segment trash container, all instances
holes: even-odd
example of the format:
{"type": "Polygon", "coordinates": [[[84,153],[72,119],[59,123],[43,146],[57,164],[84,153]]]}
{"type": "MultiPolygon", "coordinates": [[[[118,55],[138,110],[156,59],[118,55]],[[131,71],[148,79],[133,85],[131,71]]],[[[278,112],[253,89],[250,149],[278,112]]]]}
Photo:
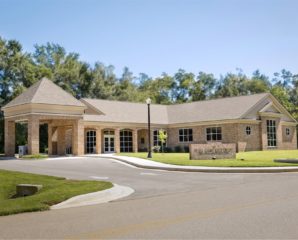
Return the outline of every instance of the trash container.
{"type": "Polygon", "coordinates": [[[18,146],[18,149],[19,157],[21,157],[27,153],[27,146],[23,145],[25,146],[18,146]]]}

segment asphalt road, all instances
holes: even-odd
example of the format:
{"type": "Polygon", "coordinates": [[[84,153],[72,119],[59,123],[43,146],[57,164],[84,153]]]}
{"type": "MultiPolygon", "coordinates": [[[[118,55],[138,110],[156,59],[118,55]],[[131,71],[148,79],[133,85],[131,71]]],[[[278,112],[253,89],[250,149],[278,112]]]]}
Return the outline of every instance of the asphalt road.
{"type": "Polygon", "coordinates": [[[118,184],[128,186],[134,189],[135,193],[126,198],[112,202],[98,205],[33,213],[27,213],[10,216],[0,217],[0,238],[55,239],[86,239],[90,238],[101,239],[205,239],[265,239],[298,239],[298,173],[250,174],[189,173],[148,170],[131,167],[113,160],[87,157],[83,159],[49,160],[32,161],[16,160],[0,161],[0,168],[5,169],[59,176],[75,179],[94,179],[111,181],[118,184]]]}

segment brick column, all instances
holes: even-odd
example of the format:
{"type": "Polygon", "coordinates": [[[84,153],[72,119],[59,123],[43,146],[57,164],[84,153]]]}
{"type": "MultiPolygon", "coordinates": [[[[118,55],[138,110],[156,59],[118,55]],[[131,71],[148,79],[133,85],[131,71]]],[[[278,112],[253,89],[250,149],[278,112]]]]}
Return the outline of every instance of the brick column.
{"type": "Polygon", "coordinates": [[[57,154],[60,155],[65,155],[66,153],[66,134],[65,136],[66,130],[64,126],[58,126],[57,129],[57,154]]]}
{"type": "Polygon", "coordinates": [[[115,151],[116,153],[120,153],[120,128],[116,128],[115,131],[115,151]]]}
{"type": "Polygon", "coordinates": [[[39,120],[37,116],[30,116],[28,119],[28,154],[39,154],[39,120]]]}
{"type": "Polygon", "coordinates": [[[267,119],[263,117],[260,119],[262,120],[260,128],[261,136],[262,150],[267,150],[267,125],[266,121],[267,119]]]}
{"type": "Polygon", "coordinates": [[[51,124],[48,124],[48,155],[52,155],[53,153],[52,138],[53,132],[53,128],[51,124]]]}
{"type": "Polygon", "coordinates": [[[10,121],[7,119],[6,118],[4,123],[5,125],[5,155],[8,156],[14,156],[15,152],[15,123],[14,121],[10,121]]]}
{"type": "Polygon", "coordinates": [[[72,153],[75,155],[84,155],[85,153],[85,144],[84,137],[85,139],[84,130],[83,120],[79,119],[81,120],[76,120],[73,125],[73,129],[72,134],[73,132],[72,141],[72,153]]]}
{"type": "Polygon", "coordinates": [[[133,152],[138,152],[138,129],[134,129],[133,132],[133,152]]]}
{"type": "Polygon", "coordinates": [[[276,118],[275,121],[276,119],[276,131],[277,149],[281,149],[280,150],[284,149],[282,138],[283,138],[282,133],[282,126],[280,120],[280,118],[276,118]]]}
{"type": "Polygon", "coordinates": [[[98,127],[96,129],[96,152],[97,154],[101,154],[102,152],[102,142],[101,129],[102,128],[98,127]]]}

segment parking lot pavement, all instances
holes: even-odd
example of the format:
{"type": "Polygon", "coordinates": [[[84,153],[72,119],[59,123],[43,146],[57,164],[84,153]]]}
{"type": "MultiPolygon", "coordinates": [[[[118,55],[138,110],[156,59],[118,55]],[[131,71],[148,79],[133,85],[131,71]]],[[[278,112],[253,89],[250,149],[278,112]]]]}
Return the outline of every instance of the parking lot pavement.
{"type": "Polygon", "coordinates": [[[76,179],[84,179],[105,180],[133,188],[135,193],[126,198],[107,203],[90,206],[41,212],[20,214],[12,216],[0,217],[0,238],[32,238],[47,239],[51,238],[60,239],[64,238],[86,239],[90,238],[97,239],[142,239],[146,238],[155,239],[173,238],[178,239],[192,238],[199,239],[214,238],[221,239],[260,238],[297,239],[298,235],[297,223],[298,219],[298,190],[297,186],[298,178],[298,173],[251,174],[193,173],[158,171],[141,169],[125,165],[113,160],[96,158],[71,158],[60,160],[22,160],[0,161],[0,168],[5,169],[59,176],[76,179]]]}

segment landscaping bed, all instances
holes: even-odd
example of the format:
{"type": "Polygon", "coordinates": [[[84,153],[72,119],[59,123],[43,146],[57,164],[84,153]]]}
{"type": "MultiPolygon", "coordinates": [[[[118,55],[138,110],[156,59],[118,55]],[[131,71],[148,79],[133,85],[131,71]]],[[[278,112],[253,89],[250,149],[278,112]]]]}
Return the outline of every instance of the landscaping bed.
{"type": "Polygon", "coordinates": [[[67,180],[64,178],[41,175],[9,171],[4,170],[0,170],[0,216],[14,214],[24,212],[28,212],[48,210],[51,206],[78,195],[104,190],[113,187],[112,183],[101,181],[89,181],[67,180]],[[16,193],[16,185],[21,183],[32,184],[39,184],[44,186],[39,192],[34,195],[25,197],[15,197],[16,193]]]}
{"type": "Polygon", "coordinates": [[[33,155],[24,155],[21,157],[19,158],[22,159],[33,159],[31,160],[40,159],[44,159],[50,157],[46,154],[35,154],[33,155]]]}
{"type": "MultiPolygon", "coordinates": [[[[297,164],[274,162],[274,158],[275,159],[298,158],[298,150],[272,150],[268,151],[261,151],[245,152],[237,153],[236,159],[227,159],[205,160],[189,160],[189,153],[152,153],[152,158],[148,160],[150,160],[168,164],[190,166],[199,166],[222,167],[268,167],[291,166],[298,166],[297,164]]],[[[147,159],[147,153],[122,153],[118,155],[136,157],[147,159]]]]}

